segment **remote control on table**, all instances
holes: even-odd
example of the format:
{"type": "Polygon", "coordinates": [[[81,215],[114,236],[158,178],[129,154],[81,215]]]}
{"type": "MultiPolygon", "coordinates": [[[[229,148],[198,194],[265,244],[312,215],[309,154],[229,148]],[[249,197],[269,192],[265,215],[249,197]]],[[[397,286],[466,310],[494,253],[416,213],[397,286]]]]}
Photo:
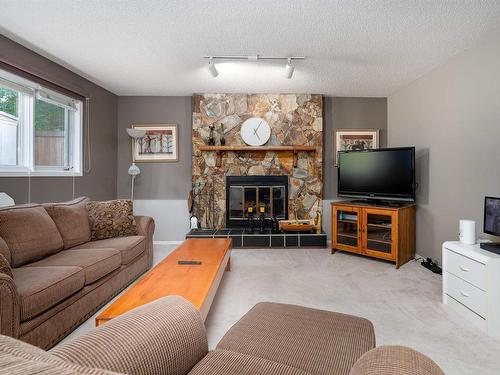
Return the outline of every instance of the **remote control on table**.
{"type": "Polygon", "coordinates": [[[180,265],[201,265],[202,263],[201,261],[197,260],[179,260],[177,263],[180,265]]]}

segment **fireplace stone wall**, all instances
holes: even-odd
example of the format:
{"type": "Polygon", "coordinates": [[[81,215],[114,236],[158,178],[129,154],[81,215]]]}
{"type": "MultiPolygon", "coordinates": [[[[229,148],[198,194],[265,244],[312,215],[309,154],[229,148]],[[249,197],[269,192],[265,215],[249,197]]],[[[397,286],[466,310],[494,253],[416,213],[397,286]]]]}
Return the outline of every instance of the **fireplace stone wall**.
{"type": "Polygon", "coordinates": [[[192,143],[193,141],[192,176],[194,199],[193,212],[199,219],[204,228],[225,227],[226,213],[226,193],[225,176],[266,175],[289,175],[289,190],[288,211],[290,219],[304,219],[315,218],[317,213],[321,211],[323,195],[323,173],[322,158],[323,136],[323,103],[321,95],[307,94],[201,94],[193,96],[192,143]],[[271,137],[267,145],[272,146],[280,145],[287,146],[303,145],[316,146],[316,153],[299,153],[297,167],[293,167],[293,152],[224,152],[221,166],[217,168],[215,152],[201,152],[199,146],[207,144],[210,131],[208,126],[215,125],[216,133],[216,144],[220,144],[221,124],[224,124],[224,137],[228,146],[245,145],[239,133],[242,122],[251,117],[263,117],[271,127],[271,137]]]}

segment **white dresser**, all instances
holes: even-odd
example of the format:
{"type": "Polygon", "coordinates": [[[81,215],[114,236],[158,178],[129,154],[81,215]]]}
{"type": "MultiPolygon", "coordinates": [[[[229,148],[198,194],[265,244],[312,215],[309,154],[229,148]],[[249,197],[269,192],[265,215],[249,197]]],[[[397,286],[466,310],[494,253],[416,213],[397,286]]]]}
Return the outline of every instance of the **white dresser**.
{"type": "Polygon", "coordinates": [[[442,248],[443,254],[443,303],[452,307],[459,313],[484,330],[490,335],[500,337],[500,255],[483,250],[478,245],[465,245],[459,242],[450,241],[444,243],[442,248]]]}

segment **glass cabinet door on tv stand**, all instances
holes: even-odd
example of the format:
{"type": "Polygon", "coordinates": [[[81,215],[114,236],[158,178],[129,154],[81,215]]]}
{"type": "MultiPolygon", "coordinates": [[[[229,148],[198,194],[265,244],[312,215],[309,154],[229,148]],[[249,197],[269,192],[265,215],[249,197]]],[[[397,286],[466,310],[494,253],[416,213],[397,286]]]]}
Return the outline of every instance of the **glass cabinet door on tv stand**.
{"type": "Polygon", "coordinates": [[[395,231],[397,223],[397,211],[391,211],[367,208],[363,210],[363,222],[364,224],[362,229],[363,237],[363,248],[367,255],[371,255],[390,260],[395,260],[397,235],[397,231],[395,231]]]}
{"type": "Polygon", "coordinates": [[[361,230],[360,209],[355,207],[334,207],[332,222],[334,229],[331,233],[335,233],[335,237],[331,239],[339,249],[343,249],[349,251],[359,252],[361,247],[361,230]]]}

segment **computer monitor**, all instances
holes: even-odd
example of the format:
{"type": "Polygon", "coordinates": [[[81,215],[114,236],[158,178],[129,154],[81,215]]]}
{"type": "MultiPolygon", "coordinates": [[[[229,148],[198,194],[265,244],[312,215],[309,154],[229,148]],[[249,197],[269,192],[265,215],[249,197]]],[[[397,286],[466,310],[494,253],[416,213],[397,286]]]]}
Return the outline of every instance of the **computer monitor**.
{"type": "Polygon", "coordinates": [[[484,216],[484,232],[496,236],[500,236],[500,198],[490,197],[485,197],[484,216]]]}
{"type": "MultiPolygon", "coordinates": [[[[485,233],[500,237],[500,198],[492,197],[485,197],[484,214],[484,226],[483,230],[485,233]]],[[[483,249],[500,255],[500,243],[485,242],[480,244],[480,247],[483,249]]]]}

